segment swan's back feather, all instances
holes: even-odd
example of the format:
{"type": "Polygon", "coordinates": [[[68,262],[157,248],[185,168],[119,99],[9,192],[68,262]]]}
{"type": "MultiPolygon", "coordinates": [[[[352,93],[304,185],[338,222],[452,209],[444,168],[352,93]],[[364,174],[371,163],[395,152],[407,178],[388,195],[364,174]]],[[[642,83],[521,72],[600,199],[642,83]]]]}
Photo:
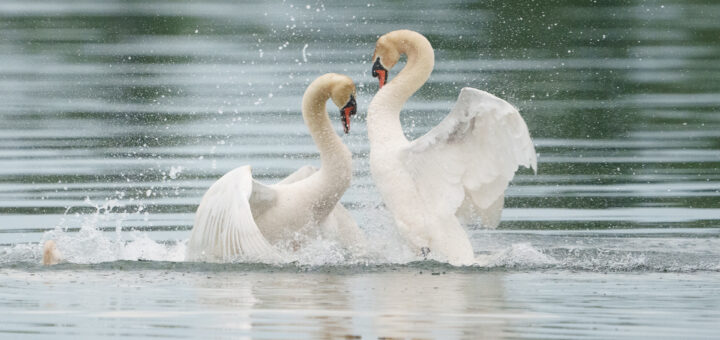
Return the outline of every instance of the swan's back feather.
{"type": "Polygon", "coordinates": [[[410,174],[414,177],[421,198],[427,202],[441,202],[436,208],[439,213],[453,213],[466,220],[471,215],[485,217],[483,223],[486,227],[495,227],[499,221],[499,216],[505,189],[520,165],[536,169],[536,154],[526,124],[516,109],[505,101],[486,92],[471,88],[463,88],[453,109],[443,121],[423,136],[410,143],[401,154],[410,174]]]}
{"type": "Polygon", "coordinates": [[[262,185],[254,181],[249,166],[244,166],[236,169],[226,174],[211,186],[204,196],[197,210],[192,233],[187,246],[188,259],[195,261],[229,261],[241,257],[245,260],[268,262],[277,262],[280,258],[276,251],[265,238],[254,221],[252,208],[253,204],[252,197],[256,200],[256,206],[274,199],[273,189],[262,185]]]}
{"type": "Polygon", "coordinates": [[[300,168],[276,184],[277,185],[285,185],[294,183],[304,179],[310,176],[319,170],[317,168],[311,165],[307,165],[300,168]]]}
{"type": "MultiPolygon", "coordinates": [[[[251,182],[251,193],[249,198],[249,202],[252,213],[252,216],[256,217],[262,215],[276,204],[277,194],[276,190],[272,186],[267,186],[253,179],[251,174],[249,175],[251,182]]],[[[248,172],[250,171],[248,165],[248,172]]],[[[243,169],[244,167],[237,169],[243,169]]]]}

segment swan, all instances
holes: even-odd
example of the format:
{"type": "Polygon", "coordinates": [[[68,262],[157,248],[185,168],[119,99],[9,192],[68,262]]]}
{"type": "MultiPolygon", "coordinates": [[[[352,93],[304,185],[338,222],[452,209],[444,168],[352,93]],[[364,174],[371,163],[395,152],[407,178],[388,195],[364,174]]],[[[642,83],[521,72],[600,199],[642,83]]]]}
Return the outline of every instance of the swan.
{"type": "Polygon", "coordinates": [[[195,261],[230,261],[238,256],[261,262],[277,262],[282,260],[275,246],[292,239],[296,234],[310,235],[314,233],[337,240],[344,248],[354,249],[362,245],[364,241],[362,233],[348,211],[338,202],[350,184],[352,173],[351,153],[332,127],[326,108],[326,103],[330,98],[340,109],[344,132],[349,133],[351,116],[356,113],[355,86],[351,79],[344,75],[329,73],[315,79],[305,91],[302,102],[302,116],[320,153],[321,167],[304,166],[275,185],[265,185],[253,179],[250,166],[243,166],[230,171],[213,184],[204,195],[196,212],[194,223],[187,245],[186,260],[195,261]]]}
{"type": "Polygon", "coordinates": [[[474,251],[462,224],[479,219],[485,227],[494,228],[499,223],[504,201],[504,192],[520,165],[537,170],[537,163],[535,149],[524,121],[516,109],[505,101],[486,92],[468,87],[462,89],[455,105],[446,118],[423,136],[410,142],[404,135],[399,117],[403,105],[427,80],[434,66],[434,51],[429,41],[422,34],[407,30],[398,30],[386,34],[378,39],[373,57],[372,75],[378,78],[380,88],[368,107],[367,125],[370,151],[369,159],[372,177],[386,205],[394,217],[397,228],[417,253],[457,265],[471,265],[474,261],[474,251]],[[403,53],[407,56],[407,64],[392,81],[388,81],[389,70],[396,64],[403,53]]]}

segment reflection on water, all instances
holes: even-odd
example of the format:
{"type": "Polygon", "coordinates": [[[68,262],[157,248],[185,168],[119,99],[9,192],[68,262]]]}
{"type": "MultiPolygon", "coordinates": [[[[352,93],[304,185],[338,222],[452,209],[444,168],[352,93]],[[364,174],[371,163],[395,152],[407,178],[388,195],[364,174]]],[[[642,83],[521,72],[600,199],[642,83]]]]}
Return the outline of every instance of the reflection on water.
{"type": "Polygon", "coordinates": [[[519,273],[482,273],[440,272],[400,269],[368,273],[312,273],[249,271],[200,272],[68,270],[32,272],[9,270],[3,272],[4,289],[0,293],[0,307],[8,312],[0,328],[2,334],[67,337],[102,335],[133,338],[144,337],[194,338],[211,334],[218,338],[256,337],[305,339],[350,337],[375,338],[381,337],[462,339],[467,338],[509,339],[546,337],[555,339],[665,337],[712,338],[717,332],[719,289],[717,273],[695,274],[615,274],[554,272],[519,273]],[[659,288],[675,294],[656,294],[659,288]],[[16,299],[18,293],[26,295],[22,300],[16,299]],[[67,294],[80,289],[82,294],[67,294]]]}
{"type": "Polygon", "coordinates": [[[677,330],[693,330],[696,337],[711,336],[717,292],[715,273],[720,269],[720,86],[719,5],[695,1],[501,1],[479,2],[460,1],[397,3],[187,1],[4,1],[0,3],[0,262],[0,309],[14,315],[0,329],[1,334],[42,334],[186,337],[216,331],[228,336],[331,337],[347,335],[458,338],[544,337],[565,338],[599,337],[680,335],[677,330]],[[178,260],[201,195],[215,179],[238,165],[252,164],[260,180],[275,181],[307,163],[319,164],[315,148],[300,115],[300,99],[307,83],[323,72],[344,72],[357,81],[359,112],[351,134],[343,138],[354,154],[355,178],[343,201],[361,225],[388,253],[401,251],[384,230],[392,228],[369,176],[364,112],[377,86],[368,64],[377,36],[400,27],[424,32],[436,48],[436,67],[428,83],[410,101],[402,118],[409,137],[419,136],[444,117],[462,86],[475,86],[504,98],[519,107],[538,146],[539,175],[521,170],[508,190],[503,221],[498,231],[469,230],[482,267],[466,272],[432,275],[413,266],[349,274],[334,266],[320,268],[328,273],[246,273],[211,267],[207,275],[152,262],[123,271],[125,260],[178,260]],[[53,271],[39,270],[37,241],[56,226],[65,228],[70,241],[60,246],[89,262],[111,261],[110,267],[65,266],[53,271]]]}

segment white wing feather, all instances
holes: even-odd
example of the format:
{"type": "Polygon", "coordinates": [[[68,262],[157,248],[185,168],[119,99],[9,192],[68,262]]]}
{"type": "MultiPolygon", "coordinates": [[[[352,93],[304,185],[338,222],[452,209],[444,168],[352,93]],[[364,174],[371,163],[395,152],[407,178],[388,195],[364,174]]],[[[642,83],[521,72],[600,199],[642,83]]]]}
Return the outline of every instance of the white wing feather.
{"type": "Polygon", "coordinates": [[[249,166],[244,166],[236,169],[226,174],[211,186],[204,196],[197,210],[193,229],[187,247],[188,259],[198,261],[229,261],[240,256],[248,260],[264,262],[277,262],[280,258],[276,251],[264,237],[253,219],[252,205],[268,205],[267,200],[274,200],[273,189],[254,181],[249,166]]]}
{"type": "Polygon", "coordinates": [[[441,202],[437,207],[439,213],[452,213],[465,220],[472,216],[482,216],[485,227],[496,227],[499,221],[504,199],[504,194],[509,182],[520,165],[537,170],[535,150],[526,124],[516,109],[505,101],[486,92],[471,88],[463,88],[453,109],[442,122],[423,136],[413,141],[401,155],[410,173],[414,178],[421,198],[427,202],[441,202]]]}

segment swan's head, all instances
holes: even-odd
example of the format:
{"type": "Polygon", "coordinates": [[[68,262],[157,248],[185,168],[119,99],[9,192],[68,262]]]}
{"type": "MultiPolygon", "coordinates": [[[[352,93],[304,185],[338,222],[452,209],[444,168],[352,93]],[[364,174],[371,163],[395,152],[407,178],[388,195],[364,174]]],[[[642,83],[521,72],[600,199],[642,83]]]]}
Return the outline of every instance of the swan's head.
{"type": "Polygon", "coordinates": [[[349,134],[351,116],[355,115],[357,110],[357,106],[355,98],[356,94],[356,89],[352,79],[344,75],[336,74],[333,78],[332,84],[330,88],[330,98],[336,106],[340,108],[341,120],[342,118],[344,132],[349,134]]]}
{"type": "Polygon", "coordinates": [[[372,71],[372,76],[378,78],[380,88],[387,84],[389,76],[389,70],[396,65],[403,54],[408,55],[408,61],[410,61],[411,55],[423,60],[425,63],[430,65],[429,69],[432,70],[432,66],[434,62],[434,56],[432,48],[429,41],[421,34],[417,32],[409,30],[397,30],[388,33],[382,36],[378,39],[372,59],[373,64],[372,71]]]}
{"type": "Polygon", "coordinates": [[[399,59],[401,54],[394,39],[392,34],[396,32],[391,32],[384,35],[378,39],[373,57],[372,76],[378,78],[380,89],[387,83],[389,69],[395,66],[399,59]]]}

